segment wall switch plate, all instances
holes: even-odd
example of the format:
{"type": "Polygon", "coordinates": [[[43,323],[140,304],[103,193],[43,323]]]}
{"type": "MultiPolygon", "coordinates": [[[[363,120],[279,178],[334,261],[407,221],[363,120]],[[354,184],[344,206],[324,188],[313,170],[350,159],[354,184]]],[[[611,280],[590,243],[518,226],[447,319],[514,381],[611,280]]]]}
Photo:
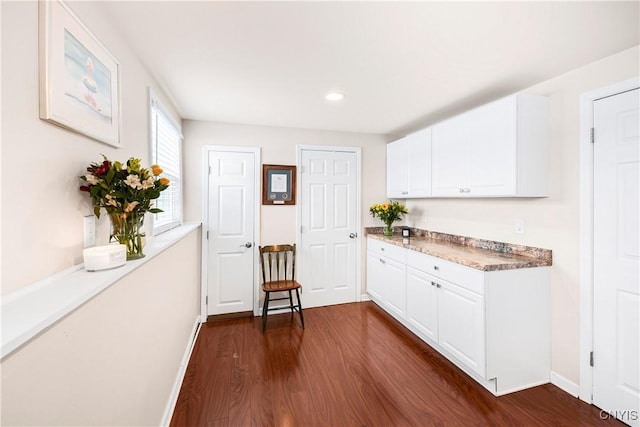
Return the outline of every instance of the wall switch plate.
{"type": "Polygon", "coordinates": [[[524,219],[516,219],[514,222],[514,230],[516,234],[524,234],[525,232],[525,224],[524,219]]]}
{"type": "Polygon", "coordinates": [[[91,247],[95,245],[96,231],[96,224],[95,219],[96,219],[94,215],[88,215],[83,217],[84,245],[85,248],[91,247]]]}

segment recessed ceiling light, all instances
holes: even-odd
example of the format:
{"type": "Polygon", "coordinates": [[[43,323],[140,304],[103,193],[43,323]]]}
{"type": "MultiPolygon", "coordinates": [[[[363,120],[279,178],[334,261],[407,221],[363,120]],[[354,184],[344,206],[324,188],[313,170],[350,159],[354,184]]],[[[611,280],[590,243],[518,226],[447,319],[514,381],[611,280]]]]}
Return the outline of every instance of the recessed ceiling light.
{"type": "Polygon", "coordinates": [[[330,92],[332,93],[328,93],[325,97],[326,100],[331,101],[339,101],[345,98],[344,94],[337,92],[330,92]]]}

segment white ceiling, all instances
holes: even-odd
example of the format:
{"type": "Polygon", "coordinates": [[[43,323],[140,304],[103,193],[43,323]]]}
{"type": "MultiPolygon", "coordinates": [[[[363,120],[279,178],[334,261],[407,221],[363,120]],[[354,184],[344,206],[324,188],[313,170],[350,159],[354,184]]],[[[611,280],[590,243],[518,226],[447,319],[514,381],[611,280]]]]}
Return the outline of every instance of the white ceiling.
{"type": "Polygon", "coordinates": [[[128,1],[101,3],[104,12],[172,98],[182,118],[222,122],[386,134],[405,134],[463,110],[520,90],[593,61],[637,45],[640,41],[639,2],[243,2],[128,1]],[[345,93],[346,97],[340,104],[324,101],[324,94],[335,90],[345,93]]]}

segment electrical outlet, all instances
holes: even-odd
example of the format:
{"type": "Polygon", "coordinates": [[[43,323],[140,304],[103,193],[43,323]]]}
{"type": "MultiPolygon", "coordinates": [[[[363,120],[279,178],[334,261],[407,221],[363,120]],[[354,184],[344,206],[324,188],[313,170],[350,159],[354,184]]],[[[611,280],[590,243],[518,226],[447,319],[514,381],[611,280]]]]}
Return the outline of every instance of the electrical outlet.
{"type": "Polygon", "coordinates": [[[514,222],[514,230],[516,234],[524,234],[525,232],[525,223],[524,219],[516,219],[514,222]]]}
{"type": "Polygon", "coordinates": [[[96,219],[94,215],[88,215],[83,218],[84,243],[85,248],[91,247],[95,245],[96,233],[96,226],[95,219],[96,219]]]}

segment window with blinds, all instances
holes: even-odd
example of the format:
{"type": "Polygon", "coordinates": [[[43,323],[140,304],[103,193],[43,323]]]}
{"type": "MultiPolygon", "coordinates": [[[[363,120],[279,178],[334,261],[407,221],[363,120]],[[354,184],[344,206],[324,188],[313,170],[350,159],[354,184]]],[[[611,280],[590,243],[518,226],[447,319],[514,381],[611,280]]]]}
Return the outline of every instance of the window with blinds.
{"type": "Polygon", "coordinates": [[[152,162],[160,166],[163,170],[162,176],[168,178],[171,182],[168,188],[162,192],[159,198],[155,200],[155,206],[164,211],[154,215],[153,224],[153,234],[156,235],[180,225],[182,221],[182,138],[181,128],[171,116],[159,100],[150,91],[151,117],[151,130],[152,162]]]}

